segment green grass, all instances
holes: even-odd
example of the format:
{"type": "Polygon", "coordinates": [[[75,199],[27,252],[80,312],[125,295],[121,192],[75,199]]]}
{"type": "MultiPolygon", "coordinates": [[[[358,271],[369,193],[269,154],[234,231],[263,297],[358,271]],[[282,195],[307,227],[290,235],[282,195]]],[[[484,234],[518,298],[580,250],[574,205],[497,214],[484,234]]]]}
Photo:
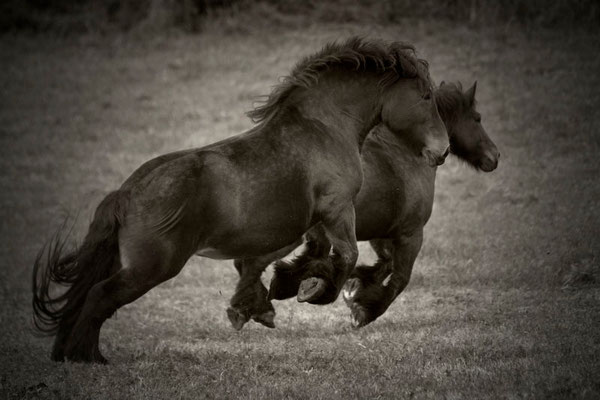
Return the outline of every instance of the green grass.
{"type": "MultiPolygon", "coordinates": [[[[284,28],[247,27],[239,31],[235,21],[226,35],[216,21],[199,36],[163,35],[144,42],[125,37],[62,40],[38,37],[3,36],[0,45],[3,72],[0,76],[0,221],[0,394],[7,398],[328,398],[597,398],[600,394],[600,243],[600,182],[597,177],[600,166],[600,37],[592,34],[511,31],[507,29],[472,30],[424,20],[412,20],[399,25],[334,24],[284,28]],[[438,170],[435,210],[425,232],[425,242],[408,289],[378,321],[359,331],[350,330],[348,311],[341,301],[326,307],[275,301],[277,330],[269,330],[251,322],[239,333],[232,330],[224,313],[237,279],[231,262],[192,258],[181,274],[117,313],[104,327],[100,344],[111,365],[52,364],[48,358],[52,340],[31,335],[30,272],[35,254],[68,212],[80,214],[74,234],[80,240],[97,202],[145,160],[167,151],[204,145],[251,127],[243,112],[251,108],[254,97],[266,93],[300,56],[313,52],[327,40],[359,34],[413,42],[429,62],[435,80],[479,82],[477,96],[484,125],[502,153],[498,170],[490,174],[477,173],[453,159],[438,170]]],[[[362,259],[373,257],[363,245],[362,259]]]]}

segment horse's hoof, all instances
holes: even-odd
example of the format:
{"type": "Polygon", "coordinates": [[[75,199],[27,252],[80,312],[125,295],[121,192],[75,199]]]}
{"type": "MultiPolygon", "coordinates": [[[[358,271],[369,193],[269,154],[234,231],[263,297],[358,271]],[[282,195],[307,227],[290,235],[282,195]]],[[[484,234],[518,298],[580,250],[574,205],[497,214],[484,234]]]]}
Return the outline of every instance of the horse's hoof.
{"type": "Polygon", "coordinates": [[[229,306],[226,311],[231,324],[235,330],[240,331],[248,320],[248,319],[245,315],[238,311],[230,307],[229,306]]]}
{"type": "Polygon", "coordinates": [[[274,319],[275,315],[275,311],[268,311],[261,314],[252,316],[252,318],[254,321],[259,323],[269,328],[275,328],[274,319]]]}
{"type": "Polygon", "coordinates": [[[314,302],[318,300],[325,292],[327,288],[326,282],[320,278],[312,277],[306,279],[301,282],[298,292],[297,298],[298,302],[314,302]]]}
{"type": "Polygon", "coordinates": [[[369,323],[367,313],[361,306],[357,305],[353,305],[351,308],[351,322],[352,328],[357,329],[363,327],[369,323]]]}

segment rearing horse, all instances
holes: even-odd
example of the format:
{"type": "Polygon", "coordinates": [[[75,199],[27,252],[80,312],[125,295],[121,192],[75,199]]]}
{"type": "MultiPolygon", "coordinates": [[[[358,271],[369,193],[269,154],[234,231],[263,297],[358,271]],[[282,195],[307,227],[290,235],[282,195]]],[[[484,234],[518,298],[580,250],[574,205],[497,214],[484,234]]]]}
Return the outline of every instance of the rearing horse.
{"type": "MultiPolygon", "coordinates": [[[[384,313],[409,282],[414,262],[420,250],[423,238],[423,229],[430,217],[433,205],[436,169],[427,166],[410,151],[410,144],[383,127],[378,127],[366,141],[363,149],[364,181],[355,203],[357,214],[356,224],[358,240],[369,240],[379,259],[374,266],[357,266],[344,286],[343,297],[351,311],[353,327],[360,327],[368,324],[384,313]]],[[[491,172],[497,167],[500,154],[496,146],[481,125],[481,115],[475,108],[476,83],[463,94],[461,85],[442,83],[436,93],[438,109],[447,128],[451,145],[451,152],[477,170],[491,172]]],[[[275,270],[269,293],[270,297],[280,299],[295,295],[300,283],[319,260],[327,256],[330,248],[325,234],[317,226],[307,233],[307,250],[289,265],[282,263],[275,270]]]]}
{"type": "MultiPolygon", "coordinates": [[[[431,213],[434,196],[435,171],[414,155],[414,151],[406,141],[382,127],[376,127],[365,141],[362,153],[364,177],[361,189],[355,200],[357,240],[369,240],[378,257],[375,266],[357,266],[346,283],[343,293],[344,299],[351,310],[353,326],[359,327],[370,323],[383,313],[408,284],[414,261],[420,249],[423,229],[431,213]]],[[[464,93],[461,85],[442,83],[435,93],[435,97],[441,117],[446,126],[451,144],[450,152],[478,170],[489,172],[496,168],[499,156],[498,149],[481,124],[481,116],[475,109],[475,85],[464,93]]],[[[234,328],[239,330],[250,318],[269,327],[273,327],[274,309],[267,296],[267,290],[260,280],[260,273],[275,259],[263,258],[251,260],[236,260],[234,264],[240,273],[240,280],[227,313],[234,328]]],[[[318,225],[305,235],[307,240],[302,253],[291,261],[280,261],[276,263],[268,294],[270,299],[284,299],[297,295],[302,280],[315,260],[327,258],[330,248],[318,225]]]]}
{"type": "Polygon", "coordinates": [[[416,59],[412,46],[353,38],[345,42],[329,44],[319,52],[301,61],[283,83],[275,88],[265,104],[248,113],[259,125],[247,132],[202,148],[168,154],[149,161],[134,172],[118,190],[109,194],[99,205],[82,247],[63,256],[64,240],[58,237],[36,259],[33,274],[33,303],[36,326],[45,332],[56,333],[52,354],[52,360],[62,360],[106,362],[98,347],[101,326],[118,308],[135,300],[155,286],[176,275],[193,254],[219,259],[249,258],[275,251],[296,242],[311,226],[321,223],[333,247],[335,267],[340,272],[335,297],[356,261],[357,253],[353,199],[363,183],[360,152],[365,137],[374,126],[381,123],[411,140],[431,165],[441,164],[447,152],[449,141],[435,104],[426,63],[416,59]],[[49,291],[52,282],[70,285],[64,294],[53,297],[49,291]]]}

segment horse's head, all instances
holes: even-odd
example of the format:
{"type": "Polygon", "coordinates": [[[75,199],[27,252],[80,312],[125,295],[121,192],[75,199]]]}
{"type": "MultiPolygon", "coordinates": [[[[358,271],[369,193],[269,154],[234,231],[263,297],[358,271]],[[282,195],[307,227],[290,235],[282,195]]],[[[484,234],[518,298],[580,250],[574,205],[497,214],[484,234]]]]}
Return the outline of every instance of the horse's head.
{"type": "Polygon", "coordinates": [[[487,134],[481,123],[481,115],[475,110],[475,96],[477,81],[468,91],[462,92],[460,85],[442,83],[436,92],[439,109],[446,126],[450,140],[450,151],[457,156],[475,168],[487,172],[493,171],[497,167],[500,154],[496,146],[487,134]]]}
{"type": "Polygon", "coordinates": [[[421,154],[432,167],[443,164],[449,148],[448,134],[437,110],[434,91],[419,79],[401,79],[386,89],[382,110],[381,119],[384,125],[393,133],[399,135],[421,154]]]}

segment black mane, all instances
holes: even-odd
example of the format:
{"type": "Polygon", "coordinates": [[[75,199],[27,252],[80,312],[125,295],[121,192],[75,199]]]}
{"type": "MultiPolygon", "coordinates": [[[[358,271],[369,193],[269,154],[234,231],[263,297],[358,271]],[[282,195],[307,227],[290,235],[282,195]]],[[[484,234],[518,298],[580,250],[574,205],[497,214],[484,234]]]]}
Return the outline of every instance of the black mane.
{"type": "Polygon", "coordinates": [[[462,92],[462,85],[459,81],[458,83],[444,83],[435,90],[435,99],[439,114],[447,126],[456,120],[458,116],[468,112],[469,110],[474,109],[475,103],[472,104],[469,98],[462,92]]]}
{"type": "Polygon", "coordinates": [[[381,73],[380,86],[385,87],[392,84],[402,78],[417,78],[427,87],[431,87],[432,83],[429,75],[427,62],[416,57],[414,46],[406,43],[396,42],[389,43],[379,40],[368,40],[358,37],[353,37],[341,43],[335,42],[327,44],[318,52],[305,58],[296,64],[290,75],[283,78],[283,82],[276,86],[263,104],[248,112],[247,115],[255,122],[260,122],[266,119],[278,110],[281,104],[290,94],[293,90],[299,87],[309,87],[317,82],[321,73],[332,68],[338,68],[350,70],[381,73]]]}

